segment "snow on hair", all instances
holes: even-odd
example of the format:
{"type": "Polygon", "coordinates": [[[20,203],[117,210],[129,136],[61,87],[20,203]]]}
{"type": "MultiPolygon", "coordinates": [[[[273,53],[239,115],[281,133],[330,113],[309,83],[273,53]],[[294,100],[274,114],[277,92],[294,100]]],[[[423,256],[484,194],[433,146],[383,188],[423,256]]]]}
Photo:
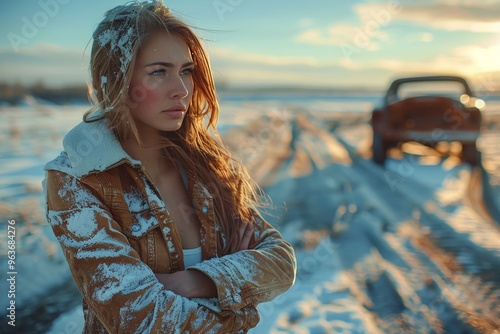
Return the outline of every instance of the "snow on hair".
{"type": "Polygon", "coordinates": [[[118,6],[106,12],[103,19],[94,32],[93,39],[91,66],[91,70],[96,102],[102,111],[107,112],[114,109],[119,98],[124,92],[122,88],[118,89],[119,83],[128,82],[127,73],[130,69],[139,45],[143,32],[140,27],[140,21],[146,13],[154,13],[156,9],[160,7],[166,13],[170,13],[170,9],[164,6],[163,1],[155,0],[157,1],[133,1],[126,4],[118,6]],[[109,71],[105,71],[103,67],[98,64],[107,63],[105,67],[109,71]],[[98,73],[100,69],[102,73],[98,73]]]}
{"type": "Polygon", "coordinates": [[[125,73],[133,57],[132,50],[133,44],[138,34],[137,28],[135,24],[142,11],[146,9],[151,9],[158,5],[163,5],[163,1],[141,2],[135,1],[124,5],[118,6],[106,12],[104,19],[101,22],[101,24],[109,24],[110,28],[100,31],[97,36],[93,36],[99,43],[102,48],[109,44],[112,52],[119,55],[121,64],[120,71],[125,73]]]}

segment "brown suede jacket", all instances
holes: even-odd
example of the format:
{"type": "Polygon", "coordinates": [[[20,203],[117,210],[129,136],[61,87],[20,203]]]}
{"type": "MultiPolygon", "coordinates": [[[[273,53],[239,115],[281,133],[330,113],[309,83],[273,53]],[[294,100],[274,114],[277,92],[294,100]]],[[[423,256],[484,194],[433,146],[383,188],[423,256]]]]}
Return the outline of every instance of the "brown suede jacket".
{"type": "Polygon", "coordinates": [[[85,320],[84,333],[231,333],[246,332],[257,324],[260,318],[256,306],[262,302],[270,301],[293,285],[296,272],[296,262],[293,249],[272,226],[256,214],[257,225],[254,235],[256,247],[224,256],[218,256],[218,246],[225,239],[214,217],[212,197],[201,183],[183,177],[196,214],[201,222],[202,262],[186,269],[201,271],[210,277],[217,286],[218,298],[185,298],[165,289],[154,273],[170,273],[184,269],[182,248],[178,232],[157,190],[143,170],[140,163],[127,155],[105,121],[81,123],[67,134],[63,142],[64,150],[60,156],[45,166],[44,192],[46,197],[47,218],[63,250],[75,281],[82,295],[85,320]]]}

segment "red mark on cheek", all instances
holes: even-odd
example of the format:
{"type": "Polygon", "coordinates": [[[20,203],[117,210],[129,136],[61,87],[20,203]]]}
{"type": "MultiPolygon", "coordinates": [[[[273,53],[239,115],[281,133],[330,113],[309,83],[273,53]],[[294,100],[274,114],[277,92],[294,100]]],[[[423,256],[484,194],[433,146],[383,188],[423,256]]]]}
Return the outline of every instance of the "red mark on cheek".
{"type": "Polygon", "coordinates": [[[134,85],[136,86],[132,86],[129,92],[130,96],[132,100],[133,101],[137,103],[148,103],[155,102],[161,99],[161,92],[157,89],[154,88],[147,85],[134,85]]]}
{"type": "Polygon", "coordinates": [[[130,88],[129,93],[131,100],[137,103],[143,102],[146,98],[147,100],[147,90],[141,85],[135,85],[130,88]]]}

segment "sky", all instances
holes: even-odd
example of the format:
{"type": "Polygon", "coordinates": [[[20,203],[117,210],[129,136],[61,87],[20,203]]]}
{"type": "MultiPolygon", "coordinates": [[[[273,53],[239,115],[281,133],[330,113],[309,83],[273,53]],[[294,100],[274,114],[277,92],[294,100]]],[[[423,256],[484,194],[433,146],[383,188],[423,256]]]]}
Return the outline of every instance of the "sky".
{"type": "MultiPolygon", "coordinates": [[[[163,0],[177,16],[195,28],[198,35],[203,38],[210,57],[216,82],[233,87],[252,87],[373,88],[378,89],[386,87],[391,79],[402,76],[426,74],[457,74],[466,76],[478,90],[500,90],[500,0],[300,0],[163,0]]],[[[85,84],[89,79],[88,59],[92,42],[91,34],[107,10],[127,2],[123,0],[20,0],[0,2],[0,82],[28,84],[41,83],[56,87],[85,84]]]]}

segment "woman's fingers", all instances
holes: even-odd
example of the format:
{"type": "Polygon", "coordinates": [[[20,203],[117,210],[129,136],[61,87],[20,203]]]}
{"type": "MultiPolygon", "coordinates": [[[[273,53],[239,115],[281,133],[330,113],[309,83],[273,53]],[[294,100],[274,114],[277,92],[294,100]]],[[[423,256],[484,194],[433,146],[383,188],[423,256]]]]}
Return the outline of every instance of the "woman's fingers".
{"type": "Polygon", "coordinates": [[[250,244],[251,240],[254,230],[254,228],[252,224],[243,224],[240,228],[241,243],[240,244],[239,250],[246,250],[250,248],[250,244]]]}
{"type": "Polygon", "coordinates": [[[231,244],[229,249],[230,253],[233,253],[238,251],[250,249],[250,246],[252,241],[252,237],[254,232],[254,228],[253,224],[247,223],[241,223],[238,233],[239,238],[235,242],[231,244]]]}

